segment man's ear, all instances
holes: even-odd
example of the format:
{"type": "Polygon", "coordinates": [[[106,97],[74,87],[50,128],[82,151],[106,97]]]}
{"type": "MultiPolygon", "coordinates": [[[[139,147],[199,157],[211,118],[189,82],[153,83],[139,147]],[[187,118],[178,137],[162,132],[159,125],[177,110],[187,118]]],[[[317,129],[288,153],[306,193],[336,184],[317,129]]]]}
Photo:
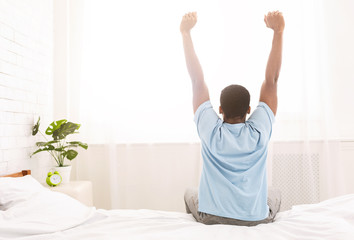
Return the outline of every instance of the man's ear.
{"type": "Polygon", "coordinates": [[[222,114],[223,114],[223,111],[220,105],[219,108],[219,113],[222,114]]]}
{"type": "Polygon", "coordinates": [[[249,108],[247,112],[247,114],[250,114],[251,110],[251,109],[250,105],[249,108]]]}

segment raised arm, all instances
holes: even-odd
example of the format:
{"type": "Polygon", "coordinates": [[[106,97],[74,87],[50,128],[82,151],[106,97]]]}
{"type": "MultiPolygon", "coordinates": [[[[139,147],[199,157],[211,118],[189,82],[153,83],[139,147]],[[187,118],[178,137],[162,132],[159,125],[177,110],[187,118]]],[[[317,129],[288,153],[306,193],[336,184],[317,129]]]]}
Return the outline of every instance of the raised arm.
{"type": "Polygon", "coordinates": [[[187,67],[190,77],[192,81],[193,97],[193,109],[195,113],[198,108],[201,104],[209,99],[209,94],[208,89],[204,81],[204,77],[202,69],[197,56],[195,52],[191,36],[190,31],[195,25],[197,21],[197,16],[196,12],[192,12],[194,13],[189,13],[184,15],[181,22],[180,27],[181,35],[182,33],[184,51],[186,62],[187,67]]]}
{"type": "Polygon", "coordinates": [[[262,85],[260,96],[260,101],[265,102],[271,109],[275,116],[277,111],[277,83],[281,67],[282,59],[282,52],[283,32],[285,24],[283,16],[281,12],[277,11],[273,12],[269,12],[264,18],[264,21],[267,27],[272,29],[274,32],[271,52],[270,53],[266,69],[265,80],[262,85]]]}

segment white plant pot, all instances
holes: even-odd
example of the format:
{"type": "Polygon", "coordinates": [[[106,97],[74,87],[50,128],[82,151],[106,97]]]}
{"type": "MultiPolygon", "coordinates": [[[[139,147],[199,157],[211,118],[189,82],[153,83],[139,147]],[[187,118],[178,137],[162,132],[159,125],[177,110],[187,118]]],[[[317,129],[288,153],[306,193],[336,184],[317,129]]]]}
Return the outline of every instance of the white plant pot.
{"type": "Polygon", "coordinates": [[[54,171],[58,171],[62,178],[62,182],[60,183],[68,183],[70,182],[70,178],[71,170],[72,166],[70,165],[66,165],[62,167],[60,167],[56,166],[51,169],[54,171]]]}

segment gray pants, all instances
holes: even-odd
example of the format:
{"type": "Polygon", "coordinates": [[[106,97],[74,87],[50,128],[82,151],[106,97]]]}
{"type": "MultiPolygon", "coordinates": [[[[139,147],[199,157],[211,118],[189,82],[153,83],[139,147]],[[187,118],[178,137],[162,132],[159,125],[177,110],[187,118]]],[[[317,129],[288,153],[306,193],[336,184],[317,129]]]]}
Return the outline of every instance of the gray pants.
{"type": "Polygon", "coordinates": [[[280,208],[281,200],[281,195],[279,190],[270,188],[268,190],[268,199],[267,203],[269,207],[269,216],[265,219],[258,221],[245,221],[231,218],[227,218],[213,215],[201,212],[198,211],[198,191],[193,189],[187,189],[185,193],[184,198],[187,213],[191,213],[197,221],[208,225],[215,224],[226,224],[230,225],[251,226],[255,226],[262,223],[268,223],[273,222],[276,215],[280,208]]]}

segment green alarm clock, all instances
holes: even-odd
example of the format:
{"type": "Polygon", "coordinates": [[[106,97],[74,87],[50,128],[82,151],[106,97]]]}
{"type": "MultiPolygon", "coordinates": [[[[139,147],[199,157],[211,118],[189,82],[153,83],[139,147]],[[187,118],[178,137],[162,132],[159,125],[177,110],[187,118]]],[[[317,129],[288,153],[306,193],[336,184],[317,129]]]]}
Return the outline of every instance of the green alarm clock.
{"type": "Polygon", "coordinates": [[[47,175],[46,182],[47,184],[52,187],[56,186],[60,184],[62,180],[62,178],[59,173],[58,171],[53,172],[55,173],[50,172],[49,171],[47,175]]]}

